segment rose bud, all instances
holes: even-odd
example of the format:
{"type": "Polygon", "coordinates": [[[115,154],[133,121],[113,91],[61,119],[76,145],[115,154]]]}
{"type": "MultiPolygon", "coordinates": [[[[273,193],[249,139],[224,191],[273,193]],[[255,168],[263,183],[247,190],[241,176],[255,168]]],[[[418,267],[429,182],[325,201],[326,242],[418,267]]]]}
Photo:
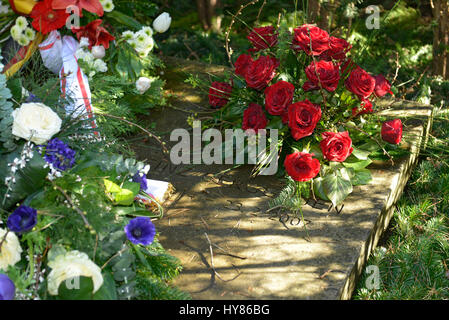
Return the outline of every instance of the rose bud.
{"type": "Polygon", "coordinates": [[[303,88],[306,91],[320,89],[320,82],[322,87],[322,88],[330,92],[335,91],[338,85],[340,78],[339,70],[339,66],[330,61],[321,60],[317,62],[312,61],[312,62],[305,70],[306,76],[310,80],[304,83],[303,88]]]}
{"type": "Polygon", "coordinates": [[[235,63],[235,73],[245,78],[247,70],[249,66],[253,61],[252,57],[249,55],[245,54],[241,54],[237,59],[235,63]]]}
{"type": "Polygon", "coordinates": [[[217,108],[219,108],[227,104],[229,98],[232,91],[232,86],[227,83],[223,82],[213,82],[209,90],[209,103],[212,107],[217,108]]]}
{"type": "Polygon", "coordinates": [[[383,123],[381,130],[381,135],[383,140],[389,143],[394,144],[398,144],[401,142],[402,138],[402,134],[403,128],[402,121],[399,119],[393,119],[395,120],[390,120],[383,123]]]}
{"type": "Polygon", "coordinates": [[[166,32],[169,28],[171,23],[171,18],[169,14],[170,13],[165,12],[161,14],[153,21],[153,29],[157,32],[162,33],[166,32]]]}
{"type": "Polygon", "coordinates": [[[279,65],[279,61],[277,59],[266,56],[260,56],[257,60],[253,61],[248,67],[246,72],[245,79],[248,87],[258,90],[261,90],[266,87],[271,80],[275,77],[276,73],[276,69],[279,65]]]}
{"type": "Polygon", "coordinates": [[[243,130],[252,129],[258,132],[259,129],[265,129],[267,124],[267,119],[265,114],[261,106],[255,103],[250,103],[248,108],[244,111],[243,115],[242,128],[243,130]]]}
{"type": "Polygon", "coordinates": [[[318,122],[321,118],[321,110],[320,106],[312,103],[308,99],[292,104],[288,107],[288,126],[290,127],[292,136],[296,141],[304,137],[309,136],[312,134],[318,122]]]}
{"type": "Polygon", "coordinates": [[[97,46],[93,46],[91,51],[94,58],[98,59],[102,59],[105,55],[105,48],[101,45],[97,46]]]}
{"type": "Polygon", "coordinates": [[[285,157],[284,166],[288,174],[293,180],[303,182],[308,181],[316,177],[320,170],[320,163],[318,159],[312,158],[313,154],[302,152],[296,152],[285,157]]]}
{"type": "Polygon", "coordinates": [[[278,36],[273,26],[265,26],[267,27],[254,28],[252,32],[246,38],[252,43],[255,48],[249,50],[256,52],[260,50],[266,49],[272,47],[276,45],[278,41],[278,36]]]}
{"type": "Polygon", "coordinates": [[[360,99],[367,98],[373,93],[375,86],[375,79],[363,69],[357,66],[350,74],[348,78],[346,79],[345,84],[347,89],[351,92],[358,96],[360,99]]]}
{"type": "Polygon", "coordinates": [[[317,56],[321,54],[330,48],[329,43],[329,36],[327,32],[313,25],[305,24],[304,26],[298,27],[294,29],[294,36],[292,42],[292,49],[299,51],[301,50],[305,52],[309,55],[317,56]]]}
{"type": "Polygon", "coordinates": [[[146,77],[140,77],[136,82],[136,89],[141,93],[139,94],[143,94],[150,88],[152,81],[152,80],[146,77]]]}
{"type": "Polygon", "coordinates": [[[352,145],[352,141],[349,135],[348,131],[335,133],[336,132],[326,132],[322,133],[323,140],[319,143],[323,154],[323,157],[329,161],[341,162],[345,161],[348,156],[352,153],[353,149],[352,145]]]}
{"type": "Polygon", "coordinates": [[[382,97],[389,93],[392,95],[394,95],[392,91],[391,90],[391,85],[389,82],[383,75],[380,74],[374,77],[375,81],[375,85],[374,94],[378,97],[382,97]]]}
{"type": "Polygon", "coordinates": [[[279,81],[265,89],[265,107],[268,113],[272,115],[282,115],[286,113],[288,109],[288,107],[292,102],[295,88],[293,84],[285,81],[279,81]]]}

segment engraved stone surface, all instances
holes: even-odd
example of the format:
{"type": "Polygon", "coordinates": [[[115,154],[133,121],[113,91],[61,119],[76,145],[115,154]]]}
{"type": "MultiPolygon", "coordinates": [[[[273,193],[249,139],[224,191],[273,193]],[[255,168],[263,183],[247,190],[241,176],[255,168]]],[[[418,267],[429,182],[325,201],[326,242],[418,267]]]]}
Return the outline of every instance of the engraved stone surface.
{"type": "MultiPolygon", "coordinates": [[[[157,144],[146,138],[132,140],[139,158],[149,160],[151,167],[149,178],[170,181],[177,190],[166,204],[166,211],[163,218],[155,223],[163,246],[173,255],[180,259],[184,268],[174,284],[196,299],[349,299],[369,254],[376,245],[382,232],[386,229],[392,215],[392,207],[400,195],[410,175],[431,124],[432,107],[405,101],[386,100],[382,103],[391,107],[384,112],[403,119],[405,140],[409,141],[410,154],[395,162],[393,166],[389,163],[375,163],[370,166],[374,181],[369,185],[355,187],[354,191],[344,202],[344,207],[330,208],[328,203],[312,203],[304,206],[303,212],[310,238],[306,237],[305,229],[292,214],[274,210],[267,212],[268,202],[282,190],[283,179],[273,176],[251,177],[252,166],[241,166],[237,168],[227,165],[174,165],[162,157],[157,144]]],[[[147,121],[156,122],[156,130],[169,147],[176,142],[169,142],[170,131],[175,128],[188,128],[187,119],[191,114],[208,116],[207,95],[192,88],[184,82],[187,73],[199,73],[207,78],[212,74],[220,74],[226,67],[208,65],[170,58],[165,61],[167,68],[163,77],[167,80],[167,88],[172,95],[171,102],[173,106],[152,112],[147,121]]]]}

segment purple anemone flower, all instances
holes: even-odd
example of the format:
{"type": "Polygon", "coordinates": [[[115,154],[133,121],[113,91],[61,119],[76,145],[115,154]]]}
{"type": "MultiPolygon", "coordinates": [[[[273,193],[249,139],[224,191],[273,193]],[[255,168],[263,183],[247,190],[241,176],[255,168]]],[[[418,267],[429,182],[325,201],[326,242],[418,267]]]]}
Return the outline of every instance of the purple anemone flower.
{"type": "Polygon", "coordinates": [[[127,237],[131,242],[135,244],[150,245],[153,241],[156,233],[156,229],[150,218],[146,217],[136,217],[138,218],[131,219],[125,227],[125,232],[127,237]]]}
{"type": "Polygon", "coordinates": [[[133,182],[140,183],[140,190],[143,191],[147,190],[148,186],[147,179],[146,175],[144,173],[141,177],[140,173],[136,173],[133,178],[133,182]]]}
{"type": "Polygon", "coordinates": [[[57,138],[54,138],[47,143],[47,145],[43,146],[45,149],[44,158],[46,162],[52,164],[54,168],[64,171],[73,167],[75,160],[76,151],[72,150],[69,146],[62,141],[57,138]]]}
{"type": "Polygon", "coordinates": [[[21,233],[29,231],[37,224],[37,211],[33,208],[25,206],[20,206],[8,217],[7,224],[8,228],[12,231],[17,233],[21,233]]]}
{"type": "Polygon", "coordinates": [[[4,274],[0,274],[0,300],[13,300],[15,295],[15,286],[13,282],[8,276],[4,274]]]}

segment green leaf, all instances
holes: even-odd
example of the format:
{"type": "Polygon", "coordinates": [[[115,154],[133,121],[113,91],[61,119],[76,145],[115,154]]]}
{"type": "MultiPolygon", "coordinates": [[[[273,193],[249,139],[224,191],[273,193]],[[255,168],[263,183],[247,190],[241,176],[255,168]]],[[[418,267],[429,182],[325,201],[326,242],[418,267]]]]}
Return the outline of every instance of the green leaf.
{"type": "Polygon", "coordinates": [[[21,101],[22,97],[22,82],[20,78],[15,78],[7,81],[7,85],[11,92],[13,97],[16,101],[21,101]]]}
{"type": "Polygon", "coordinates": [[[68,279],[62,282],[61,283],[58,289],[58,298],[65,300],[91,300],[92,298],[94,286],[93,281],[91,277],[87,277],[79,276],[81,277],[76,277],[68,279]]]}
{"type": "Polygon", "coordinates": [[[346,180],[342,177],[334,173],[326,175],[323,180],[323,188],[324,192],[329,199],[333,204],[335,206],[339,205],[353,190],[353,187],[351,181],[346,180]]]}
{"type": "Polygon", "coordinates": [[[355,171],[355,175],[352,177],[351,181],[354,186],[359,185],[364,185],[369,184],[372,180],[372,176],[370,170],[366,169],[362,169],[362,170],[355,171]]]}
{"type": "Polygon", "coordinates": [[[363,160],[359,160],[356,158],[351,156],[347,158],[346,161],[342,163],[346,168],[351,168],[357,171],[365,168],[370,164],[372,163],[372,160],[368,158],[369,159],[363,160]]]}
{"type": "Polygon", "coordinates": [[[318,177],[312,180],[312,181],[314,193],[317,196],[321,199],[325,201],[329,201],[329,199],[325,193],[323,187],[323,179],[322,177],[318,177]]]}
{"type": "Polygon", "coordinates": [[[107,192],[112,193],[117,193],[121,192],[121,188],[115,183],[107,179],[103,179],[104,184],[107,192]]]}
{"type": "Polygon", "coordinates": [[[93,296],[93,300],[117,300],[117,292],[114,279],[110,273],[109,272],[105,272],[104,274],[103,272],[103,280],[104,280],[103,284],[100,288],[93,296]]]}
{"type": "Polygon", "coordinates": [[[142,28],[142,26],[138,21],[131,17],[116,10],[115,10],[111,12],[108,12],[107,16],[117,21],[120,25],[124,25],[133,28],[137,30],[142,28]]]}
{"type": "Polygon", "coordinates": [[[352,155],[358,159],[361,160],[367,160],[369,155],[371,152],[372,151],[368,151],[360,149],[353,147],[353,150],[352,155]]]}

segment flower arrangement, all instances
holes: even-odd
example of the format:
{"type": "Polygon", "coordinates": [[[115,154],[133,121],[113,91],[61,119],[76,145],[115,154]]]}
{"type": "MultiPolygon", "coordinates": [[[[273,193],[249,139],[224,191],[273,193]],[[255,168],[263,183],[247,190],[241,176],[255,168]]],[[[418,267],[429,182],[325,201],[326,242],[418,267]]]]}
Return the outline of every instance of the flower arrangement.
{"type": "MultiPolygon", "coordinates": [[[[259,134],[265,134],[264,129],[277,129],[279,136],[277,148],[280,162],[279,174],[287,173],[287,187],[273,204],[297,211],[301,209],[301,198],[313,197],[332,202],[335,207],[341,204],[357,185],[367,184],[372,180],[370,170],[366,168],[373,160],[369,157],[377,153],[391,159],[402,140],[402,123],[400,119],[387,120],[378,113],[382,109],[376,107],[376,101],[388,94],[393,95],[391,84],[383,75],[372,75],[355,62],[351,44],[344,39],[334,36],[314,25],[306,24],[295,27],[290,26],[283,19],[277,27],[269,26],[252,28],[247,38],[252,45],[251,49],[237,57],[230,72],[208,85],[210,106],[217,110],[211,123],[203,122],[204,127],[219,123],[221,128],[233,128],[252,129],[259,134]]],[[[190,82],[195,86],[203,85],[199,79],[189,78],[190,82]]],[[[262,160],[255,169],[264,165],[262,160]]]]}
{"type": "MultiPolygon", "coordinates": [[[[121,107],[118,97],[126,91],[128,99],[153,99],[164,83],[151,75],[151,70],[158,62],[151,52],[155,46],[152,28],[119,11],[120,7],[109,0],[99,1],[43,0],[21,2],[3,17],[9,19],[11,27],[7,33],[21,48],[6,58],[0,57],[0,80],[0,299],[183,299],[189,296],[168,284],[181,270],[180,261],[165,252],[159,241],[154,221],[163,217],[162,203],[170,191],[170,183],[148,179],[149,165],[117,152],[127,153],[96,123],[95,108],[105,99],[109,108],[121,107]],[[66,22],[70,16],[65,9],[69,6],[79,11],[81,25],[66,29],[66,22]],[[125,32],[132,33],[131,39],[121,35],[125,32]],[[23,78],[21,68],[31,76],[23,78]]],[[[165,14],[157,23],[155,30],[167,30],[170,23],[165,14]]]]}

